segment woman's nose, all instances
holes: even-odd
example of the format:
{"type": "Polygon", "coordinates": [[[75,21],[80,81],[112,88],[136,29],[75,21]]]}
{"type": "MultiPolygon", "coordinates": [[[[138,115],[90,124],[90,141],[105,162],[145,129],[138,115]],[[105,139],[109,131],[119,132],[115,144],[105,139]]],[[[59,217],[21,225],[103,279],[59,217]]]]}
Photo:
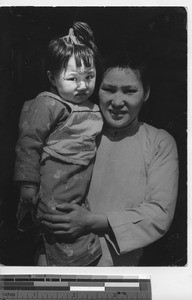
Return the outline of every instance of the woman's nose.
{"type": "Polygon", "coordinates": [[[123,107],[124,105],[124,98],[122,94],[119,94],[117,93],[113,95],[112,104],[113,107],[123,107]]]}

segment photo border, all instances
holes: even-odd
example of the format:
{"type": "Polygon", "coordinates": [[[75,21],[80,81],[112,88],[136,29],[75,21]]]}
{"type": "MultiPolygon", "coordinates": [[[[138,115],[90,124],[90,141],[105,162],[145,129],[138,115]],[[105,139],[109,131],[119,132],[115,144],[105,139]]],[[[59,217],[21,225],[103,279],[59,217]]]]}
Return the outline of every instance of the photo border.
{"type": "MultiPolygon", "coordinates": [[[[152,284],[152,300],[175,299],[185,299],[183,298],[178,298],[182,295],[187,300],[186,296],[190,298],[192,294],[191,288],[192,270],[192,211],[191,196],[191,184],[188,184],[188,199],[187,203],[188,213],[188,223],[187,227],[188,235],[188,257],[187,255],[188,261],[187,266],[180,267],[109,267],[111,268],[105,267],[16,267],[0,266],[0,275],[27,274],[53,274],[62,275],[66,274],[93,275],[100,275],[98,274],[107,275],[132,275],[136,274],[138,275],[143,274],[151,276],[152,284]],[[168,298],[161,298],[165,296],[166,294],[168,298]],[[162,289],[164,290],[162,295],[162,289]]],[[[192,22],[191,13],[191,5],[190,1],[168,1],[118,1],[118,5],[113,0],[113,5],[111,1],[98,1],[94,4],[95,1],[65,1],[65,5],[64,5],[63,1],[54,1],[54,6],[123,6],[178,6],[185,6],[188,13],[188,99],[191,99],[191,88],[189,83],[191,79],[191,68],[192,64],[191,57],[191,26],[192,22]]],[[[191,112],[191,101],[188,101],[188,115],[189,113],[188,122],[188,183],[191,183],[192,150],[191,135],[191,124],[190,120],[191,112]]],[[[0,6],[48,6],[52,6],[52,1],[42,1],[39,5],[39,1],[13,1],[3,1],[0,2],[0,6]]]]}

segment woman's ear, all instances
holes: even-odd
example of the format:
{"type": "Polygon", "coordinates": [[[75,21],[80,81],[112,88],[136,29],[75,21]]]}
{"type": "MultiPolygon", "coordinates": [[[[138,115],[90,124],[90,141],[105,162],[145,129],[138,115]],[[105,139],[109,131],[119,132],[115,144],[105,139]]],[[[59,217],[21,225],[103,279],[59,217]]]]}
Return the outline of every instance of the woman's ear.
{"type": "Polygon", "coordinates": [[[145,103],[148,99],[150,94],[150,87],[148,87],[145,93],[144,100],[145,103]]]}
{"type": "Polygon", "coordinates": [[[51,71],[48,70],[47,73],[48,78],[52,85],[55,86],[56,85],[54,76],[51,72],[51,71]]]}

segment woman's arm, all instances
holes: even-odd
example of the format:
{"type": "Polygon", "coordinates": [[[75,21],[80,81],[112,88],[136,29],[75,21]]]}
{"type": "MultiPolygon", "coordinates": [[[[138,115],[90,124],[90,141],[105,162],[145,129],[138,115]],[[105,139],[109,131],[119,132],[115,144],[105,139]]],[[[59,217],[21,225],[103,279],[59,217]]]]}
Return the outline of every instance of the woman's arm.
{"type": "Polygon", "coordinates": [[[56,235],[60,235],[71,238],[72,237],[74,238],[85,233],[93,232],[98,233],[100,232],[105,233],[109,233],[111,229],[106,214],[94,214],[82,207],[74,203],[68,203],[66,204],[61,204],[57,206],[57,211],[58,209],[59,214],[44,214],[41,218],[41,224],[51,231],[56,235]]]}
{"type": "Polygon", "coordinates": [[[168,230],[174,215],[177,196],[178,180],[178,161],[177,148],[174,140],[170,135],[163,131],[161,131],[156,141],[152,157],[147,169],[147,183],[146,196],[143,202],[136,207],[128,208],[122,211],[114,211],[103,214],[94,214],[75,204],[67,204],[58,206],[58,210],[68,214],[62,215],[44,215],[42,221],[45,226],[56,234],[62,234],[70,237],[78,235],[88,231],[105,234],[106,238],[111,242],[117,253],[122,254],[147,245],[162,237],[168,230]]]}
{"type": "Polygon", "coordinates": [[[59,211],[67,213],[66,215],[44,215],[41,223],[57,234],[61,234],[69,236],[76,236],[87,231],[94,232],[105,234],[106,238],[112,243],[118,253],[122,254],[147,245],[162,237],[168,230],[174,215],[177,196],[178,176],[178,161],[177,148],[174,139],[168,134],[163,131],[161,131],[156,141],[151,159],[147,168],[147,183],[146,196],[143,202],[136,207],[128,208],[122,211],[114,211],[103,214],[94,214],[74,204],[70,204],[60,205],[59,211]]]}
{"type": "MultiPolygon", "coordinates": [[[[178,159],[177,148],[174,139],[169,134],[164,131],[160,131],[153,147],[154,149],[152,157],[147,168],[147,186],[145,199],[139,206],[128,209],[124,211],[115,211],[107,213],[108,220],[113,232],[119,248],[119,253],[122,254],[150,244],[164,235],[168,230],[172,221],[174,214],[177,197],[178,183],[178,159]]],[[[111,242],[114,243],[113,239],[111,242]]]]}

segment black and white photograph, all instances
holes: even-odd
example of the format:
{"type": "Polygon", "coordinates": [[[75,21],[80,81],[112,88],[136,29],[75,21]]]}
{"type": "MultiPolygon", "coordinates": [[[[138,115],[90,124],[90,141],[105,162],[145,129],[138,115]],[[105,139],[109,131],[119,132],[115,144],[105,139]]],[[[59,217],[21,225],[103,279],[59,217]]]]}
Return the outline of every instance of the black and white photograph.
{"type": "Polygon", "coordinates": [[[0,8],[0,138],[1,142],[0,191],[0,262],[1,266],[106,267],[184,267],[188,265],[187,246],[187,42],[187,9],[181,6],[122,7],[118,6],[104,7],[99,6],[87,7],[60,7],[8,6],[0,8]]]}

